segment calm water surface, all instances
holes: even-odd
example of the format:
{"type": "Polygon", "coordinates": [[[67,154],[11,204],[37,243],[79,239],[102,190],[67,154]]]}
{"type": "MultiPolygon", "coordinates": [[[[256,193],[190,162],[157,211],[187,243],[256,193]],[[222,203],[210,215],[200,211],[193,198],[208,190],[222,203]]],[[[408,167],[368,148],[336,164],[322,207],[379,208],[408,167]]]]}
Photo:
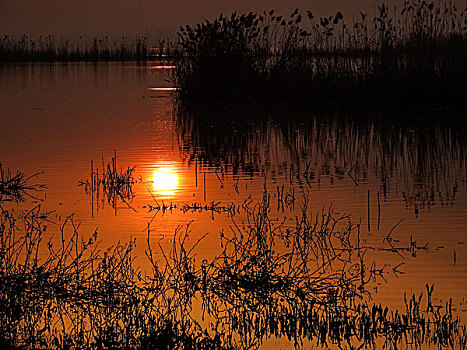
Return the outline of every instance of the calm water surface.
{"type": "MultiPolygon", "coordinates": [[[[368,252],[368,258],[389,267],[384,279],[374,282],[372,298],[390,306],[401,307],[404,293],[418,293],[425,290],[425,284],[435,284],[435,297],[445,300],[452,296],[457,311],[465,319],[467,280],[467,248],[465,243],[467,231],[467,148],[465,132],[444,118],[438,123],[390,123],[377,112],[370,118],[350,118],[342,113],[295,112],[265,112],[261,107],[232,111],[221,106],[210,110],[181,111],[170,97],[169,69],[131,63],[72,63],[60,64],[5,65],[0,68],[0,162],[14,172],[18,170],[29,174],[42,172],[35,180],[46,185],[48,190],[37,194],[37,202],[46,210],[55,210],[54,219],[57,224],[73,213],[83,235],[90,235],[97,227],[103,247],[137,238],[136,254],[143,258],[148,222],[152,241],[168,245],[176,227],[190,222],[191,235],[194,240],[209,232],[200,246],[200,254],[213,255],[218,250],[220,231],[229,229],[233,219],[224,213],[182,211],[180,206],[216,202],[242,204],[250,195],[253,200],[260,199],[265,188],[271,196],[272,217],[285,222],[299,213],[304,197],[308,198],[308,212],[315,213],[331,208],[335,213],[348,214],[354,223],[360,223],[362,244],[379,248],[389,248],[384,239],[393,228],[391,236],[399,247],[409,247],[411,240],[428,249],[418,251],[415,257],[408,253],[401,255],[378,250],[368,252]],[[90,195],[78,182],[90,179],[92,161],[94,171],[102,172],[103,165],[110,162],[116,151],[118,170],[135,166],[133,198],[109,204],[105,198],[90,195]],[[295,196],[295,204],[278,208],[278,190],[295,196]],[[158,204],[172,204],[180,207],[164,212],[150,209],[158,204]],[[390,274],[391,268],[401,264],[402,275],[390,274]]],[[[241,214],[233,220],[241,222],[241,214]]]]}

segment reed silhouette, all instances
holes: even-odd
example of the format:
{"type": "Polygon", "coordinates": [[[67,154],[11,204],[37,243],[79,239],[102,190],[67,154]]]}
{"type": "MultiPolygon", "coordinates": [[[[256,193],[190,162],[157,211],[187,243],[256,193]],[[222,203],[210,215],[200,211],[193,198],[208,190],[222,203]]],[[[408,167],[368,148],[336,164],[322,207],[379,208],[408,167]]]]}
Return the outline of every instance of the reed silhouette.
{"type": "Polygon", "coordinates": [[[97,230],[86,241],[81,237],[72,215],[55,227],[47,213],[37,206],[25,211],[8,210],[0,201],[0,345],[5,349],[68,348],[115,349],[212,349],[257,348],[269,337],[285,337],[299,347],[309,340],[324,348],[333,344],[341,348],[374,347],[380,344],[391,349],[413,343],[417,346],[428,345],[465,349],[467,342],[466,327],[454,313],[451,301],[439,306],[433,302],[433,286],[427,286],[426,299],[422,294],[405,297],[406,310],[398,311],[370,303],[368,299],[371,283],[397,271],[367,260],[364,247],[359,240],[359,225],[353,224],[350,217],[328,210],[314,214],[307,209],[307,198],[302,199],[302,212],[290,226],[270,219],[271,196],[265,192],[261,200],[245,205],[246,217],[242,222],[233,221],[231,233],[221,232],[219,253],[209,259],[197,260],[197,246],[204,236],[192,242],[189,224],[175,229],[171,248],[155,246],[148,226],[146,255],[150,267],[143,272],[136,267],[133,252],[135,241],[100,250],[97,230]],[[55,233],[58,239],[48,238],[55,233]]]}
{"type": "Polygon", "coordinates": [[[235,13],[229,16],[221,15],[213,21],[206,20],[194,26],[181,27],[178,34],[180,51],[173,77],[179,99],[183,101],[219,99],[246,101],[267,101],[299,103],[393,104],[436,103],[462,104],[466,89],[466,22],[467,18],[465,9],[458,10],[452,3],[443,1],[408,0],[399,8],[382,3],[378,7],[377,14],[372,18],[363,12],[359,21],[346,22],[341,12],[329,17],[315,18],[312,12],[300,13],[297,8],[289,17],[276,14],[273,10],[259,14],[251,13],[239,15],[235,13]]]}

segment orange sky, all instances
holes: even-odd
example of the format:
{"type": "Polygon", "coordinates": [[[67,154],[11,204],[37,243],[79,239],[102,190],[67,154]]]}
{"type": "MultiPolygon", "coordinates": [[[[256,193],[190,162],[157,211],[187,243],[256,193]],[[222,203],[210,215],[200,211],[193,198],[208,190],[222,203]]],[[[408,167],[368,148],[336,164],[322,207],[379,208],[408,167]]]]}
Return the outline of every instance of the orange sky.
{"type": "Polygon", "coordinates": [[[39,1],[23,0],[0,0],[0,35],[16,35],[24,33],[35,36],[42,34],[49,34],[70,36],[78,34],[91,35],[131,35],[143,33],[158,37],[173,34],[178,26],[217,16],[220,12],[229,13],[235,10],[241,12],[266,10],[274,8],[284,14],[289,13],[297,7],[304,10],[309,9],[321,15],[330,15],[339,10],[349,14],[358,10],[363,9],[371,12],[375,2],[367,0],[233,0],[210,1],[206,0],[43,0],[39,1]]]}

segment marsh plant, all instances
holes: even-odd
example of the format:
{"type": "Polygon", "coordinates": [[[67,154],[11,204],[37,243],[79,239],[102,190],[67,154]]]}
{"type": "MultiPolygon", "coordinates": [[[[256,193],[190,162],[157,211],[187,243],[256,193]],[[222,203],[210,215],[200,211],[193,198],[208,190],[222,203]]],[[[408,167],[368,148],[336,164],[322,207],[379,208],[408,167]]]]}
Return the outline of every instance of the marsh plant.
{"type": "Polygon", "coordinates": [[[213,21],[207,20],[196,25],[181,27],[178,33],[180,52],[173,80],[178,90],[178,96],[183,100],[222,98],[245,100],[331,102],[335,101],[354,102],[370,101],[385,102],[429,101],[435,95],[438,101],[458,101],[465,91],[467,47],[466,43],[467,25],[466,11],[444,1],[408,0],[400,7],[393,7],[383,3],[377,6],[377,13],[373,18],[362,12],[358,21],[348,22],[340,11],[334,16],[317,18],[311,11],[301,12],[297,9],[289,16],[277,15],[274,10],[260,14],[251,13],[239,15],[235,13],[229,16],[221,15],[213,21]]]}
{"type": "Polygon", "coordinates": [[[12,173],[10,169],[3,167],[0,162],[0,202],[10,201],[21,202],[31,199],[35,199],[35,194],[40,191],[45,189],[45,185],[41,184],[36,184],[31,181],[41,173],[37,173],[32,175],[27,175],[21,172],[12,173]]]}
{"type": "Polygon", "coordinates": [[[394,311],[380,305],[370,304],[369,293],[371,283],[389,274],[396,274],[398,270],[366,262],[365,253],[369,248],[362,245],[359,238],[359,225],[353,224],[351,218],[329,210],[314,214],[307,208],[307,198],[302,201],[302,212],[291,225],[271,220],[270,194],[264,193],[261,201],[245,205],[246,216],[232,220],[231,232],[220,232],[218,253],[209,259],[199,259],[198,246],[204,235],[193,242],[189,224],[176,228],[170,248],[155,244],[148,224],[146,256],[148,264],[144,271],[136,266],[134,253],[135,240],[104,249],[99,247],[97,230],[85,240],[78,232],[79,226],[70,215],[59,224],[53,223],[50,213],[44,212],[39,204],[27,210],[7,209],[5,201],[0,203],[0,346],[9,349],[210,349],[257,348],[267,339],[285,337],[299,347],[309,340],[326,348],[332,344],[341,348],[374,347],[379,344],[389,348],[397,348],[403,344],[427,345],[466,349],[466,328],[454,314],[451,300],[444,305],[433,304],[433,286],[427,286],[426,295],[412,296],[405,299],[406,311],[394,311]]]}
{"type": "Polygon", "coordinates": [[[116,214],[121,202],[128,208],[132,209],[131,202],[134,197],[134,185],[138,182],[132,175],[137,166],[129,167],[125,170],[117,167],[117,153],[114,149],[114,155],[109,163],[105,164],[103,156],[102,161],[101,169],[91,161],[91,170],[89,179],[79,180],[78,185],[84,187],[86,194],[91,196],[92,211],[94,214],[94,203],[96,203],[96,208],[98,211],[100,207],[104,207],[105,202],[113,208],[116,214]]]}

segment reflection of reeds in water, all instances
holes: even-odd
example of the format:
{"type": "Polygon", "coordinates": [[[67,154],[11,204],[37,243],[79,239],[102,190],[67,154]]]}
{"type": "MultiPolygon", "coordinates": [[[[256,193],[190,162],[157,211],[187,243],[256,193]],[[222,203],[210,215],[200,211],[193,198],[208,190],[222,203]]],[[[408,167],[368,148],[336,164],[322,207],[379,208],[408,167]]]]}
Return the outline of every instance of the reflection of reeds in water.
{"type": "Polygon", "coordinates": [[[32,38],[26,35],[19,36],[21,37],[9,36],[5,36],[0,39],[0,61],[57,61],[80,60],[99,60],[103,61],[120,60],[143,60],[169,58],[173,56],[174,52],[172,43],[167,40],[151,40],[146,37],[130,38],[124,36],[117,40],[106,37],[93,37],[95,38],[80,37],[73,39],[61,37],[57,38],[50,35],[36,38],[32,38]]]}
{"type": "Polygon", "coordinates": [[[311,215],[304,200],[302,213],[291,227],[272,222],[270,216],[270,196],[265,192],[262,201],[248,205],[246,220],[233,224],[231,233],[221,232],[219,253],[211,259],[199,261],[197,246],[201,239],[191,244],[189,226],[177,228],[170,249],[154,248],[149,229],[146,254],[151,268],[143,273],[135,267],[132,253],[134,242],[100,251],[96,242],[97,231],[86,241],[79,237],[72,215],[59,227],[53,225],[38,206],[19,215],[2,209],[0,221],[0,345],[10,348],[95,348],[132,349],[175,348],[208,349],[257,347],[268,337],[285,337],[297,344],[310,340],[325,348],[329,345],[371,347],[381,342],[393,348],[409,344],[439,344],[464,349],[466,345],[466,328],[454,314],[451,301],[442,306],[433,304],[433,288],[427,288],[428,296],[426,310],[421,296],[406,299],[406,311],[392,311],[383,306],[371,305],[365,301],[372,281],[390,272],[366,263],[365,248],[360,246],[358,225],[353,225],[348,216],[338,216],[331,211],[311,215]],[[56,227],[58,237],[44,244],[44,238],[56,227]],[[194,311],[196,304],[201,308],[201,314],[194,311]]]}
{"type": "Polygon", "coordinates": [[[379,121],[361,116],[355,118],[351,115],[324,116],[320,117],[310,112],[284,109],[283,111],[233,109],[227,112],[217,109],[201,108],[195,111],[177,110],[174,115],[181,148],[190,155],[195,154],[204,162],[214,166],[227,167],[235,174],[241,171],[252,175],[266,173],[270,176],[306,186],[316,186],[343,181],[351,181],[355,186],[372,181],[379,183],[381,196],[385,198],[394,195],[401,195],[410,207],[417,211],[435,205],[452,205],[459,188],[467,184],[466,152],[462,134],[456,135],[456,124],[425,121],[421,124],[408,118],[402,123],[389,117],[379,121]]]}
{"type": "Polygon", "coordinates": [[[397,126],[387,131],[387,125],[371,122],[363,126],[350,122],[333,121],[319,125],[315,123],[308,131],[295,129],[286,136],[285,142],[290,148],[289,156],[302,163],[308,162],[307,166],[314,171],[314,179],[309,179],[313,183],[318,183],[327,177],[331,182],[350,176],[356,184],[373,180],[379,181],[381,194],[386,198],[396,191],[402,194],[408,206],[413,207],[416,211],[435,205],[452,205],[459,187],[467,185],[466,151],[461,138],[453,135],[452,126],[443,124],[433,127],[397,126]]]}
{"type": "Polygon", "coordinates": [[[372,18],[363,13],[353,22],[344,20],[344,16],[341,12],[329,17],[315,18],[312,12],[300,13],[297,9],[288,17],[275,14],[273,9],[267,13],[224,16],[192,26],[181,27],[179,32],[181,53],[174,75],[178,96],[185,100],[220,98],[246,100],[297,101],[310,103],[343,101],[347,103],[394,103],[398,105],[408,102],[462,102],[465,91],[466,31],[466,11],[446,1],[432,1],[408,0],[400,7],[389,7],[383,3],[378,6],[377,14],[372,18]]]}
{"type": "Polygon", "coordinates": [[[119,170],[117,166],[117,156],[115,150],[114,155],[109,164],[105,165],[103,156],[102,159],[102,173],[100,173],[98,167],[94,168],[93,161],[91,161],[91,168],[90,179],[83,180],[79,181],[79,185],[84,187],[87,194],[91,196],[92,208],[94,208],[94,200],[97,202],[97,211],[101,202],[103,207],[105,200],[113,208],[116,214],[120,202],[123,202],[127,208],[132,208],[130,203],[134,196],[133,185],[137,182],[133,177],[133,172],[137,166],[131,168],[129,167],[125,170],[121,169],[119,170]]]}
{"type": "Polygon", "coordinates": [[[29,198],[35,198],[31,193],[39,191],[45,188],[45,185],[35,184],[31,183],[31,179],[40,174],[27,175],[21,172],[17,172],[16,174],[12,174],[9,169],[4,169],[0,162],[0,201],[13,201],[20,202],[24,201],[29,198]]]}

